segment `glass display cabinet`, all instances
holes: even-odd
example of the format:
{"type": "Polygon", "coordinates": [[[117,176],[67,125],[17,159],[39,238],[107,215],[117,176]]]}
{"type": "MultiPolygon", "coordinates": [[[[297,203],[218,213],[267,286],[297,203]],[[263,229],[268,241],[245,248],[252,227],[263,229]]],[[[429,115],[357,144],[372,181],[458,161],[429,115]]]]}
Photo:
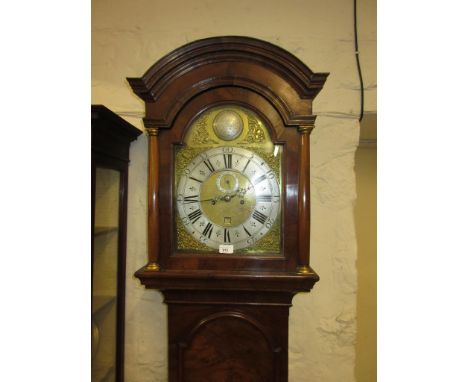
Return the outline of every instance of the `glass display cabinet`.
{"type": "Polygon", "coordinates": [[[130,142],[137,138],[142,132],[102,105],[92,105],[91,110],[92,144],[92,248],[92,303],[91,312],[92,366],[92,382],[123,382],[125,299],[126,222],[129,154],[130,142]]]}

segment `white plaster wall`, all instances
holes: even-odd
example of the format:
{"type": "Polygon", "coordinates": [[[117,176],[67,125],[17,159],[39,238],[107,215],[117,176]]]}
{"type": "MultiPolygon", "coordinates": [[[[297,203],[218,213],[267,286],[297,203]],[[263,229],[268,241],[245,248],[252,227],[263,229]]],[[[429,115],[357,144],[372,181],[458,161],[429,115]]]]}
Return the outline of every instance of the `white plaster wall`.
{"type": "MultiPolygon", "coordinates": [[[[358,80],[354,55],[352,2],[347,0],[291,0],[287,1],[245,0],[228,1],[218,0],[156,0],[92,0],[92,102],[104,104],[141,129],[144,104],[132,92],[125,77],[140,77],[156,60],[179,46],[196,39],[220,35],[246,35],[269,41],[290,51],[316,72],[331,72],[323,90],[314,102],[314,112],[318,114],[317,125],[311,136],[311,196],[312,202],[311,265],[322,278],[311,293],[295,296],[290,313],[290,382],[354,382],[354,346],[356,331],[356,242],[353,217],[353,205],[355,198],[354,155],[359,133],[357,118],[349,118],[349,114],[357,114],[359,110],[358,80]]],[[[167,381],[167,330],[166,309],[159,292],[144,289],[133,276],[134,272],[146,263],[146,211],[147,159],[146,138],[143,134],[132,146],[129,182],[125,372],[127,382],[167,381]]],[[[375,0],[363,0],[359,2],[362,64],[366,86],[366,111],[376,110],[375,35],[375,0]]]]}

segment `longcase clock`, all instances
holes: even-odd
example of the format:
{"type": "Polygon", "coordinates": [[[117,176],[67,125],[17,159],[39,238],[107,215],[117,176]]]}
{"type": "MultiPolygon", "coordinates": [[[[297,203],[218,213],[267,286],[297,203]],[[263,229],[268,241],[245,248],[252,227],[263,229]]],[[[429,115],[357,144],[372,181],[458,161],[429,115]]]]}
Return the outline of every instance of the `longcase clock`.
{"type": "Polygon", "coordinates": [[[309,136],[314,126],[315,117],[312,113],[312,101],[322,88],[328,73],[314,73],[289,52],[269,43],[248,37],[216,37],[196,41],[175,50],[151,66],[142,77],[128,79],[133,91],[145,101],[146,113],[144,120],[149,142],[148,236],[148,263],[135,273],[146,287],[161,290],[168,306],[169,382],[273,381],[282,382],[288,379],[288,312],[295,293],[310,291],[319,278],[309,265],[310,210],[309,199],[309,136]]]}

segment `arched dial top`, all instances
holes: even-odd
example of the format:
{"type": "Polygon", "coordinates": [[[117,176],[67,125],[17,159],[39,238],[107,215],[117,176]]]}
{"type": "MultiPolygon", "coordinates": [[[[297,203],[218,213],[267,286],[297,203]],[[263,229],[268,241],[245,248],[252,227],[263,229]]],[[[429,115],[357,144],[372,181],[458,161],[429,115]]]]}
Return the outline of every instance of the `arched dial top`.
{"type": "Polygon", "coordinates": [[[185,230],[198,242],[217,251],[223,246],[231,246],[233,253],[242,249],[252,247],[267,234],[274,225],[279,216],[281,203],[280,184],[275,173],[260,155],[248,149],[230,146],[220,146],[203,151],[187,164],[179,180],[177,190],[177,210],[185,230]]]}

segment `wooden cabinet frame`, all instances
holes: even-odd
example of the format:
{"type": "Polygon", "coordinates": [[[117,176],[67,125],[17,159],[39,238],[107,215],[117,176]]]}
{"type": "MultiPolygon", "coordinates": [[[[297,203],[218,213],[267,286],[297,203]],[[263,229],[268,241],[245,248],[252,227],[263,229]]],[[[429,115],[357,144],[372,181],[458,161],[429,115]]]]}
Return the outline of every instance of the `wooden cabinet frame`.
{"type": "MultiPolygon", "coordinates": [[[[91,240],[92,246],[91,256],[92,280],[94,275],[94,239],[97,235],[95,229],[95,212],[96,202],[95,198],[96,178],[96,167],[105,168],[118,171],[120,175],[118,203],[118,225],[115,232],[118,236],[117,253],[117,271],[116,320],[116,329],[115,378],[116,382],[124,382],[124,340],[125,318],[125,283],[127,216],[128,176],[129,154],[130,142],[137,138],[142,132],[102,105],[91,105],[91,127],[92,147],[91,158],[92,166],[91,170],[92,178],[91,186],[92,204],[91,240]]],[[[93,313],[96,307],[92,306],[93,313]]]]}

